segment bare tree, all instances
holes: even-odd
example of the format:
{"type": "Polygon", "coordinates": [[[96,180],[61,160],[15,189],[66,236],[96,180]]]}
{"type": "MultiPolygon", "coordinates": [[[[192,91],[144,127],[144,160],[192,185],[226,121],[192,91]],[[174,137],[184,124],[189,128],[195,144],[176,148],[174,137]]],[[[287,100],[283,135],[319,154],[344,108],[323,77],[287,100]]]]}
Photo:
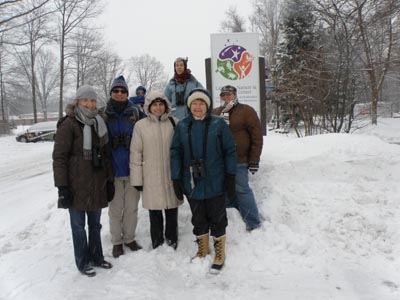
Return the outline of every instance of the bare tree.
{"type": "Polygon", "coordinates": [[[136,56],[129,59],[128,68],[135,84],[145,86],[148,91],[156,89],[161,90],[165,85],[168,80],[168,77],[164,71],[164,66],[156,58],[146,54],[140,56],[136,56]]]}
{"type": "Polygon", "coordinates": [[[357,33],[357,26],[352,20],[352,16],[346,10],[347,3],[342,0],[314,0],[314,9],[321,27],[327,29],[322,46],[326,56],[326,71],[330,73],[327,75],[329,83],[326,87],[326,96],[320,104],[321,106],[320,110],[322,119],[322,127],[329,132],[335,132],[350,131],[354,116],[353,111],[359,97],[359,85],[361,81],[359,74],[359,51],[357,33]]]}
{"type": "Polygon", "coordinates": [[[7,51],[5,51],[5,46],[2,39],[2,34],[0,34],[0,96],[1,112],[0,129],[0,133],[4,133],[8,134],[9,132],[9,127],[7,122],[8,118],[7,108],[6,93],[5,82],[6,64],[7,60],[8,62],[7,55],[7,51]]]}
{"type": "Polygon", "coordinates": [[[47,119],[48,105],[51,99],[57,97],[55,92],[59,79],[57,65],[57,59],[55,55],[50,51],[42,51],[38,54],[37,61],[37,78],[36,82],[37,86],[36,90],[42,109],[45,121],[47,119]]]}
{"type": "MultiPolygon", "coordinates": [[[[31,13],[23,17],[25,25],[20,27],[19,30],[14,30],[17,34],[17,41],[12,44],[15,46],[19,46],[16,51],[18,59],[24,70],[25,75],[30,83],[34,123],[37,122],[36,91],[36,71],[35,67],[37,54],[40,50],[48,41],[48,34],[47,23],[44,17],[42,17],[45,13],[45,8],[42,7],[35,10],[31,13]],[[21,47],[25,53],[18,53],[21,47]]],[[[36,0],[31,0],[30,6],[35,7],[36,0]]]]}
{"type": "Polygon", "coordinates": [[[245,19],[238,14],[237,9],[236,7],[232,6],[225,12],[225,20],[221,22],[220,28],[221,27],[221,32],[244,32],[246,31],[245,26],[245,19]]]}
{"type": "Polygon", "coordinates": [[[354,13],[354,19],[358,27],[361,42],[364,55],[361,58],[366,72],[368,76],[369,86],[371,98],[371,118],[372,124],[377,124],[377,111],[379,98],[387,72],[390,66],[392,57],[392,52],[394,45],[394,29],[393,25],[395,21],[399,16],[400,8],[400,2],[396,0],[377,1],[359,0],[348,1],[351,9],[350,13],[354,13]]]}
{"type": "Polygon", "coordinates": [[[124,67],[122,59],[117,54],[112,51],[108,49],[103,49],[95,59],[95,66],[94,75],[95,81],[94,85],[100,89],[99,96],[100,102],[106,103],[110,96],[110,87],[114,78],[124,73],[124,67]]]}
{"type": "MultiPolygon", "coordinates": [[[[260,44],[262,53],[266,58],[267,64],[267,69],[272,70],[276,64],[276,55],[282,31],[283,13],[283,6],[281,0],[255,0],[253,4],[253,13],[250,19],[251,25],[254,31],[261,33],[261,40],[260,44]]],[[[273,78],[273,84],[276,85],[276,78],[273,78]]]]}
{"type": "Polygon", "coordinates": [[[3,83],[2,81],[5,103],[10,114],[32,113],[32,103],[27,96],[31,93],[30,84],[25,67],[29,67],[27,63],[29,59],[28,56],[28,52],[22,53],[16,52],[14,46],[8,45],[8,47],[2,47],[1,55],[4,59],[1,66],[3,72],[2,76],[3,83]],[[23,65],[20,61],[20,58],[15,59],[17,54],[21,55],[21,59],[24,61],[23,65]]]}
{"type": "MultiPolygon", "coordinates": [[[[44,0],[36,1],[32,7],[30,0],[8,0],[0,2],[0,33],[4,32],[9,31],[19,26],[26,24],[27,20],[26,18],[25,21],[22,17],[26,16],[32,13],[48,4],[51,0],[44,0]]],[[[48,11],[42,11],[43,14],[39,16],[42,16],[48,13],[48,11]]]]}
{"type": "Polygon", "coordinates": [[[85,28],[80,30],[76,33],[74,38],[75,42],[73,46],[75,49],[72,56],[76,77],[76,88],[84,84],[91,84],[94,80],[95,63],[96,59],[99,55],[103,44],[102,39],[100,35],[96,30],[92,29],[85,28]]]}
{"type": "Polygon", "coordinates": [[[66,52],[66,46],[67,44],[73,36],[73,32],[80,28],[78,27],[90,19],[98,16],[101,10],[99,0],[54,0],[56,10],[59,33],[57,40],[60,48],[60,67],[59,96],[59,116],[63,117],[63,94],[66,71],[65,65],[67,56],[70,54],[66,52]]]}

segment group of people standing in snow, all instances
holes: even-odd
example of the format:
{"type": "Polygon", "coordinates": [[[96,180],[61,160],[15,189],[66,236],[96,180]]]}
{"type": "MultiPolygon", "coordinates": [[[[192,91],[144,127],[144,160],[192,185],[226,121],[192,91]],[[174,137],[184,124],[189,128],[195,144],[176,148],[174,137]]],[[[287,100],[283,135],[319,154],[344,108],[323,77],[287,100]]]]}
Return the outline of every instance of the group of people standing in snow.
{"type": "Polygon", "coordinates": [[[260,227],[261,223],[255,199],[249,184],[248,172],[257,173],[263,144],[261,125],[254,109],[238,101],[236,88],[230,85],[222,87],[220,93],[222,105],[213,110],[213,99],[187,68],[187,59],[177,58],[174,63],[174,76],[167,85],[164,92],[154,91],[147,94],[143,86],[136,88],[136,97],[129,98],[129,88],[122,75],[113,80],[110,90],[110,98],[105,107],[98,109],[96,105],[97,95],[92,86],[84,85],[78,88],[74,101],[66,107],[66,115],[58,122],[53,154],[53,165],[55,185],[58,189],[58,206],[69,210],[76,266],[81,273],[88,276],[96,276],[95,267],[110,269],[113,265],[104,259],[100,235],[101,227],[101,209],[108,206],[109,222],[113,257],[117,258],[124,254],[125,247],[133,251],[143,249],[136,239],[136,229],[138,221],[138,205],[141,197],[143,207],[149,211],[151,244],[154,249],[165,243],[174,249],[178,248],[178,208],[186,197],[191,209],[193,230],[198,246],[197,252],[193,258],[204,258],[210,253],[209,242],[212,235],[215,255],[210,272],[218,272],[224,266],[227,219],[226,207],[238,208],[249,232],[260,227]],[[88,238],[85,228],[87,216],[88,238]]]}

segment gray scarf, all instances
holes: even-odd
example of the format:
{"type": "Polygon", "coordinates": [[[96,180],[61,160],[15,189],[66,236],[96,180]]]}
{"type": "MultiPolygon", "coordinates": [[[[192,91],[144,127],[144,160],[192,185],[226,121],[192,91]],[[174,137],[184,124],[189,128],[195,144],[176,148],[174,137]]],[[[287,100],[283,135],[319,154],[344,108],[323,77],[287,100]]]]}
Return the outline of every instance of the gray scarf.
{"type": "Polygon", "coordinates": [[[76,105],[74,110],[76,119],[84,125],[83,134],[83,152],[85,160],[92,160],[92,134],[91,127],[92,125],[100,140],[100,146],[104,146],[108,141],[108,134],[106,125],[102,117],[98,115],[98,110],[92,110],[80,105],[76,105]]]}

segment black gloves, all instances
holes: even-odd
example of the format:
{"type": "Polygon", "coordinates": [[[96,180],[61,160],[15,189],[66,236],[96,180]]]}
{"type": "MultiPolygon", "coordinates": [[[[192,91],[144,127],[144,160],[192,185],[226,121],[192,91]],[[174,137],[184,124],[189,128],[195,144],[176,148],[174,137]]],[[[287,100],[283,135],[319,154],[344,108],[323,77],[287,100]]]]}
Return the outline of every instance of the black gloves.
{"type": "Polygon", "coordinates": [[[258,171],[259,167],[259,163],[257,162],[249,162],[248,168],[249,172],[251,172],[253,175],[258,171]]]}
{"type": "Polygon", "coordinates": [[[181,181],[173,181],[173,186],[176,197],[180,200],[183,200],[183,185],[181,181]]]}
{"type": "Polygon", "coordinates": [[[143,191],[143,186],[134,186],[135,189],[140,192],[143,191]]]}
{"type": "Polygon", "coordinates": [[[225,175],[225,189],[229,198],[231,199],[235,199],[236,197],[236,192],[235,177],[234,175],[226,174],[225,175]]]}
{"type": "Polygon", "coordinates": [[[115,189],[114,182],[110,180],[107,180],[106,184],[107,194],[107,201],[110,202],[113,200],[115,192],[115,189]]]}
{"type": "Polygon", "coordinates": [[[58,208],[70,208],[72,205],[72,194],[70,190],[67,186],[62,186],[58,187],[58,208]]]}

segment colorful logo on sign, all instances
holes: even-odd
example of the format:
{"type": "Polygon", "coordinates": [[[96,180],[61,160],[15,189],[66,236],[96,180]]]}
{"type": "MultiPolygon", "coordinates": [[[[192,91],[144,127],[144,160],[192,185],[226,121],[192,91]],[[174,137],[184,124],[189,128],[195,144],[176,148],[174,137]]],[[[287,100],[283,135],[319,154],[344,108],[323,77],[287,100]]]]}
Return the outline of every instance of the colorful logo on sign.
{"type": "Polygon", "coordinates": [[[252,67],[253,57],[244,47],[237,45],[231,45],[224,48],[219,54],[217,61],[217,68],[216,72],[221,74],[225,78],[231,80],[240,80],[246,77],[250,72],[252,67]]]}

